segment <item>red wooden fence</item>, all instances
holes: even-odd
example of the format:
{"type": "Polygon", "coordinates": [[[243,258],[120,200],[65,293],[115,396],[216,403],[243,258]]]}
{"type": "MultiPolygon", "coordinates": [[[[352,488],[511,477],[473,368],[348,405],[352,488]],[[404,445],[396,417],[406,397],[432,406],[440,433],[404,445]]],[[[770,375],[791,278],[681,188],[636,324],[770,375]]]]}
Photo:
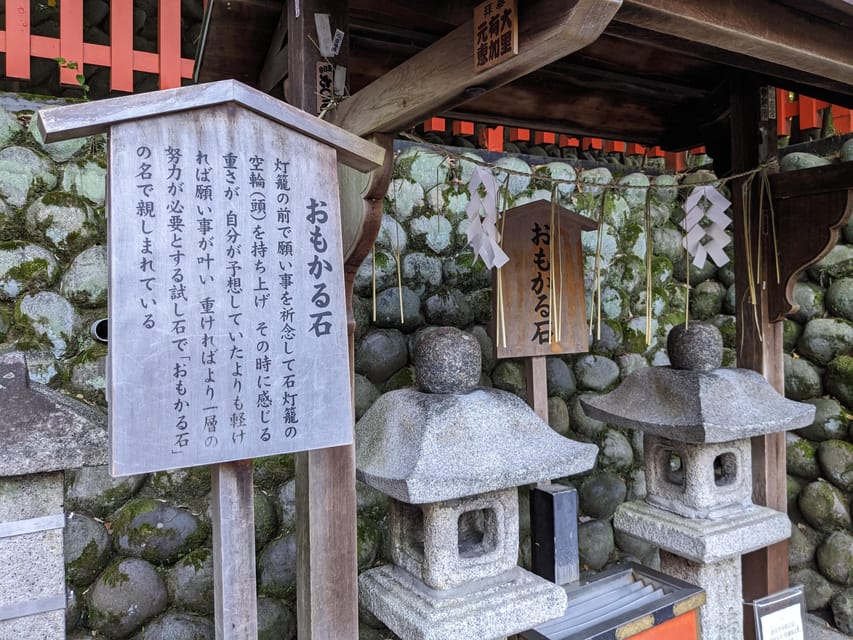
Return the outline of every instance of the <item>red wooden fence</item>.
{"type": "Polygon", "coordinates": [[[59,2],[60,28],[59,38],[32,35],[30,31],[30,0],[6,0],[6,31],[0,31],[0,53],[5,53],[6,61],[5,76],[29,80],[31,56],[52,59],[61,58],[68,62],[60,67],[60,83],[78,85],[77,76],[85,73],[82,65],[95,65],[111,68],[111,89],[119,91],[133,92],[133,71],[158,74],[160,89],[179,87],[183,78],[192,78],[194,60],[181,57],[181,0],[159,0],[158,13],[158,53],[133,50],[133,0],[110,0],[110,45],[100,45],[83,42],[83,0],[68,0],[59,2]]]}

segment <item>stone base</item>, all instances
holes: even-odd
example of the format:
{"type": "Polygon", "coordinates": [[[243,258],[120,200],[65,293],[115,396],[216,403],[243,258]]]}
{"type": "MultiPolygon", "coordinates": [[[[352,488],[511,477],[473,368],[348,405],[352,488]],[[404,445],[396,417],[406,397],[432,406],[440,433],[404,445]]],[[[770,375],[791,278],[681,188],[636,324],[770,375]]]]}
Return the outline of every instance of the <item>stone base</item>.
{"type": "Polygon", "coordinates": [[[680,516],[643,502],[636,501],[620,505],[614,517],[614,528],[656,545],[664,550],[697,563],[710,563],[739,556],[784,540],[790,536],[790,521],[786,514],[762,506],[753,506],[737,513],[716,519],[691,519],[680,516]]]}
{"type": "Polygon", "coordinates": [[[65,638],[65,596],[63,538],[63,472],[48,473],[0,478],[0,580],[0,640],[56,640],[65,638]],[[30,527],[43,528],[32,524],[32,519],[50,517],[58,521],[50,525],[58,528],[20,533],[30,527]]]}
{"type": "Polygon", "coordinates": [[[741,557],[737,557],[709,564],[694,563],[666,552],[661,552],[661,571],[669,575],[699,586],[705,590],[707,603],[699,609],[701,636],[702,640],[742,640],[744,636],[743,629],[743,614],[741,557]]]}
{"type": "Polygon", "coordinates": [[[401,568],[387,565],[366,571],[359,579],[359,599],[362,606],[378,618],[403,640],[486,640],[505,637],[531,628],[563,614],[567,600],[563,588],[518,567],[496,577],[479,581],[459,588],[438,591],[430,589],[401,568]]]}

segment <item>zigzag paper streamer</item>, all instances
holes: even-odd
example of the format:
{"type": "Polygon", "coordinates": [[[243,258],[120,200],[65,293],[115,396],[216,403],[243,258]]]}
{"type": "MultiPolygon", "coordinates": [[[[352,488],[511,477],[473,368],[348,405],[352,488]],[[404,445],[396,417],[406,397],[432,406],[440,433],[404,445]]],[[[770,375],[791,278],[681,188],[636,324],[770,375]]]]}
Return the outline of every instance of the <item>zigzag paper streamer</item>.
{"type": "Polygon", "coordinates": [[[687,214],[681,224],[686,233],[682,244],[693,257],[693,264],[698,268],[702,269],[708,256],[719,268],[731,261],[723,250],[732,240],[725,231],[731,223],[731,218],[724,213],[731,206],[731,202],[711,185],[696,186],[686,200],[684,207],[687,214]],[[702,227],[701,222],[706,218],[711,222],[707,227],[702,227]]]}
{"type": "Polygon", "coordinates": [[[482,167],[476,166],[473,171],[468,186],[470,194],[470,201],[466,209],[469,225],[467,233],[469,243],[488,268],[496,267],[500,268],[510,260],[498,243],[499,237],[496,226],[498,216],[497,207],[498,187],[494,177],[491,172],[482,167]],[[486,193],[485,198],[480,197],[479,188],[482,185],[486,193]],[[484,213],[482,219],[480,213],[481,208],[484,213]]]}

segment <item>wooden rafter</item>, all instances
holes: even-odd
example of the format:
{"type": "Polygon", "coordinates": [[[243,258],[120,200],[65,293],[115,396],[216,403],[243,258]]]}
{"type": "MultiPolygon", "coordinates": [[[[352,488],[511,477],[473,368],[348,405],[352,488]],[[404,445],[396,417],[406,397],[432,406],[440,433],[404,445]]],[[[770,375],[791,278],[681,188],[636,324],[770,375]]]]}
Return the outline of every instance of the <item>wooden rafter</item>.
{"type": "Polygon", "coordinates": [[[468,21],[434,44],[387,73],[338,106],[331,118],[334,123],[360,135],[378,132],[393,132],[406,128],[424,117],[448,109],[488,90],[498,87],[584,47],[598,38],[619,8],[622,0],[578,0],[571,2],[556,0],[538,0],[522,3],[519,9],[519,55],[481,73],[474,73],[473,20],[468,21]]]}
{"type": "MultiPolygon", "coordinates": [[[[718,57],[721,62],[737,65],[741,59],[745,68],[752,68],[751,61],[773,65],[767,72],[786,78],[789,70],[795,70],[789,77],[798,82],[810,75],[816,85],[833,91],[846,86],[848,94],[853,83],[853,46],[848,29],[840,25],[822,21],[771,0],[718,0],[714,2],[696,2],[692,0],[626,0],[613,21],[677,38],[687,42],[714,48],[735,55],[718,57]],[[838,55],[845,50],[849,55],[838,55]]],[[[713,58],[713,52],[706,50],[702,56],[713,58]]]]}

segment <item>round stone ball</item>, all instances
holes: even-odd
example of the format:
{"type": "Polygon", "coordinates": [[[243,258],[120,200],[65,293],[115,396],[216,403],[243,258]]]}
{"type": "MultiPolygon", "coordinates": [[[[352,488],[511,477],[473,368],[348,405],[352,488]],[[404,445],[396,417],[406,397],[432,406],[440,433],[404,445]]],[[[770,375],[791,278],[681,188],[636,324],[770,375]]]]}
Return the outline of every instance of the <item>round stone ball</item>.
{"type": "Polygon", "coordinates": [[[672,328],[667,338],[667,352],[673,369],[701,371],[710,371],[718,368],[722,365],[723,351],[723,342],[721,333],[717,327],[707,322],[699,321],[691,321],[687,324],[681,324],[672,328]]]}
{"type": "Polygon", "coordinates": [[[461,330],[451,327],[440,327],[425,332],[417,342],[414,352],[414,362],[417,385],[421,391],[431,393],[440,393],[465,394],[478,386],[481,367],[481,352],[479,344],[475,337],[461,330]]]}

